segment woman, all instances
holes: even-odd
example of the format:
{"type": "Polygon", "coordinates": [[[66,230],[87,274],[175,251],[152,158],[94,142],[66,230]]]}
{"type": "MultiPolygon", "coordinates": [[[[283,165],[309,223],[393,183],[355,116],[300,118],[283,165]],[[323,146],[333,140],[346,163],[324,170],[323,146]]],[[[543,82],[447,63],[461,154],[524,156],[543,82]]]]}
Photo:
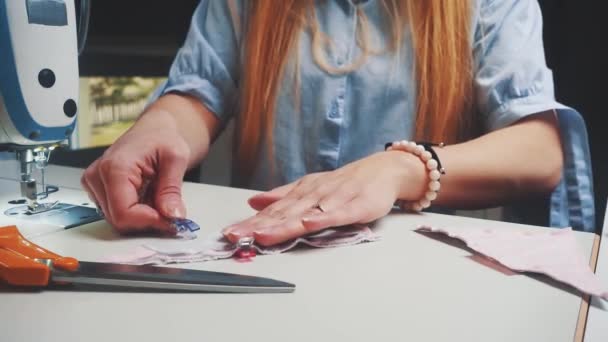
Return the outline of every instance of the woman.
{"type": "Polygon", "coordinates": [[[430,206],[467,209],[488,207],[550,193],[560,180],[563,161],[556,111],[566,109],[554,101],[552,76],[544,61],[541,14],[536,0],[403,1],[399,0],[341,0],[219,1],[203,0],[196,9],[187,39],[177,55],[167,81],[135,125],[85,171],[81,184],[104,212],[108,221],[120,232],[152,228],[172,234],[169,219],[186,216],[180,192],[184,171],[201,161],[226,123],[234,117],[237,126],[235,185],[266,191],[250,199],[249,204],[260,213],[223,230],[231,242],[250,235],[263,245],[270,245],[329,227],[373,221],[387,214],[397,202],[407,209],[420,210],[430,206]],[[385,143],[405,140],[445,143],[445,147],[412,147],[398,142],[385,150],[385,143]],[[139,194],[150,180],[149,202],[141,202],[139,194]],[[445,174],[437,174],[438,163],[446,170],[445,174]]]}

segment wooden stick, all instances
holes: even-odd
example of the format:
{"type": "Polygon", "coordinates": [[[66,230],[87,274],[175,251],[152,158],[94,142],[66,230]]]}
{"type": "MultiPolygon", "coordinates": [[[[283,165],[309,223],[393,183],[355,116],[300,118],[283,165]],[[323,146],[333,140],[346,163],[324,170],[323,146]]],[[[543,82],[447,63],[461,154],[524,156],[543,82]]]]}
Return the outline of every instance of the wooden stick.
{"type": "MultiPolygon", "coordinates": [[[[575,333],[574,341],[579,342],[583,342],[586,324],[589,310],[590,300],[590,295],[583,295],[576,328],[575,333]]],[[[594,273],[596,268],[599,251],[600,239],[599,235],[595,235],[592,249],[590,261],[590,266],[594,273]]]]}

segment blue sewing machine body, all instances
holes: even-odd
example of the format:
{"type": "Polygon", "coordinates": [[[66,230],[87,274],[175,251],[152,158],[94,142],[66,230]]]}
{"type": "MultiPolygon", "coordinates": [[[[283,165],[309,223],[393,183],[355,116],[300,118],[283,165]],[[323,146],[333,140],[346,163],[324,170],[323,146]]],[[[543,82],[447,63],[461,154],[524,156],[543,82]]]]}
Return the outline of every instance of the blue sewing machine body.
{"type": "Polygon", "coordinates": [[[0,146],[4,149],[32,149],[66,140],[73,133],[78,107],[79,76],[78,63],[77,25],[73,0],[0,0],[0,146]]]}
{"type": "Polygon", "coordinates": [[[0,0],[0,151],[14,151],[20,164],[20,175],[21,195],[29,200],[29,208],[32,213],[47,210],[38,200],[48,198],[49,188],[45,186],[43,173],[53,149],[59,145],[66,144],[74,131],[78,106],[79,80],[78,55],[84,43],[87,31],[90,6],[89,0],[80,0],[80,16],[77,22],[74,0],[0,0]],[[38,185],[32,174],[35,169],[40,169],[42,181],[42,191],[38,191],[38,185]]]}

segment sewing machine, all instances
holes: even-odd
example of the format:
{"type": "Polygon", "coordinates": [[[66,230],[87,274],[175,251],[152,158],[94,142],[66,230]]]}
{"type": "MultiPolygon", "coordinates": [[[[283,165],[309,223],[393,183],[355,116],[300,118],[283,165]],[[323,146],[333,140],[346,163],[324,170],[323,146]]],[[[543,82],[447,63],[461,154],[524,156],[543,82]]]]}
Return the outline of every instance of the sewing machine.
{"type": "Polygon", "coordinates": [[[57,202],[43,202],[52,193],[58,191],[57,187],[46,185],[44,172],[53,149],[67,144],[75,128],[78,105],[79,79],[78,56],[82,49],[87,31],[90,5],[89,0],[80,0],[79,21],[76,20],[75,0],[0,0],[0,151],[14,152],[19,163],[21,199],[18,204],[28,204],[6,211],[7,215],[32,215],[67,207],[57,202]],[[40,187],[34,176],[37,169],[40,174],[40,187]]]}

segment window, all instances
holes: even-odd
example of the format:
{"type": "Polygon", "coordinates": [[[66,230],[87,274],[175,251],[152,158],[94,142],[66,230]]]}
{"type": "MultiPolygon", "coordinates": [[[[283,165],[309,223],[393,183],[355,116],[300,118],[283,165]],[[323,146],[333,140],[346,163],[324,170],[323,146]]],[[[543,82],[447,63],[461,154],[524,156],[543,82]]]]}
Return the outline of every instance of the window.
{"type": "Polygon", "coordinates": [[[72,143],[72,148],[85,148],[107,146],[112,144],[119,137],[130,128],[145,107],[153,93],[165,79],[160,77],[82,77],[80,88],[80,109],[78,123],[77,135],[72,143]]]}

